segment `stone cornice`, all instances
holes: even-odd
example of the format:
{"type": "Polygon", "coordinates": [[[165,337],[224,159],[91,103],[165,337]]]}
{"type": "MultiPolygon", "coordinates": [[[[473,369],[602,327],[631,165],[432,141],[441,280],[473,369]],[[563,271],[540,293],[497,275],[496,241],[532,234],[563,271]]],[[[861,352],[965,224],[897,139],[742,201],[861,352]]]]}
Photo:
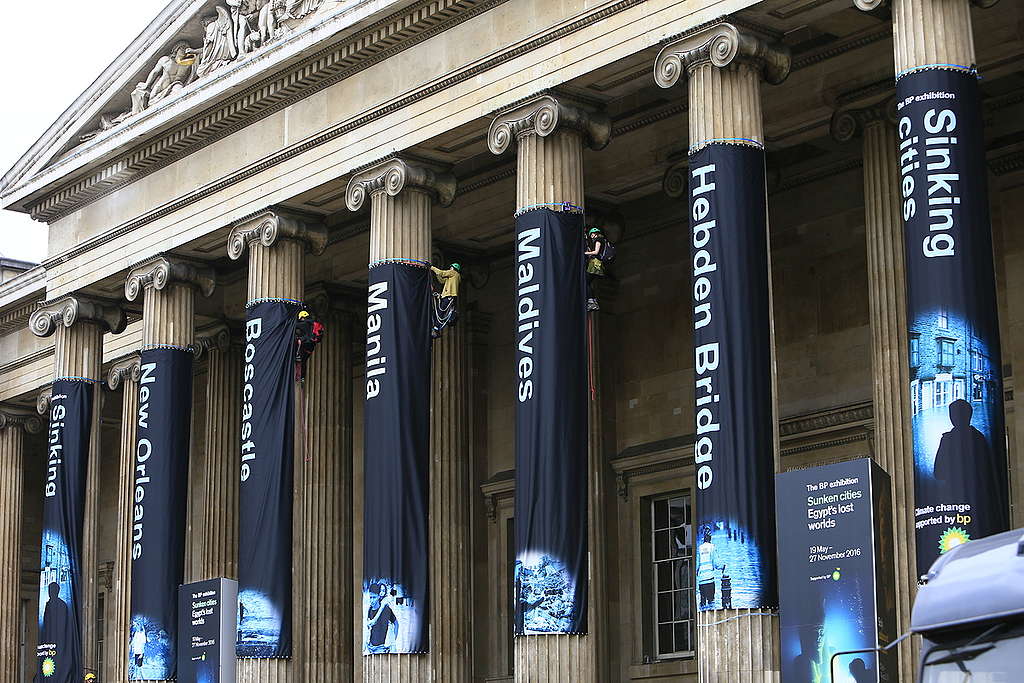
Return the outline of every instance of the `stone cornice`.
{"type": "Polygon", "coordinates": [[[141,375],[141,359],[139,353],[135,353],[114,363],[108,370],[106,383],[108,389],[115,391],[124,386],[130,381],[136,384],[139,380],[141,375]]]}
{"type": "Polygon", "coordinates": [[[788,47],[778,44],[727,21],[711,25],[666,45],[656,57],[654,71],[656,84],[663,88],[669,88],[678,83],[684,74],[700,64],[709,62],[716,67],[725,67],[739,60],[745,60],[757,65],[766,81],[771,84],[779,84],[785,80],[791,70],[791,57],[788,47]]]}
{"type": "Polygon", "coordinates": [[[156,290],[161,290],[171,283],[183,283],[197,288],[204,297],[210,297],[215,287],[215,274],[212,268],[203,264],[164,255],[158,255],[131,268],[125,282],[125,295],[128,301],[134,301],[144,289],[150,287],[156,290]]]}
{"type": "Polygon", "coordinates": [[[28,321],[31,314],[41,302],[41,299],[32,300],[0,313],[0,336],[5,335],[24,326],[28,321]]]}
{"type": "Polygon", "coordinates": [[[498,114],[491,122],[487,137],[488,148],[493,154],[500,155],[508,149],[514,140],[528,135],[549,136],[561,127],[579,131],[592,149],[599,150],[607,145],[611,136],[611,122],[605,114],[588,110],[561,96],[545,94],[516,105],[498,114]]]}
{"type": "Polygon", "coordinates": [[[457,185],[454,176],[447,171],[417,162],[407,161],[401,157],[393,157],[377,163],[352,175],[346,189],[346,205],[349,210],[356,211],[361,208],[367,197],[382,193],[395,197],[405,189],[416,190],[429,194],[442,206],[450,206],[454,199],[457,185]]]}
{"type": "Polygon", "coordinates": [[[837,110],[833,115],[830,121],[829,130],[831,137],[838,142],[847,142],[856,137],[862,136],[866,126],[875,122],[887,122],[895,126],[897,120],[895,95],[863,108],[850,108],[837,110]]]}
{"type": "Polygon", "coordinates": [[[42,432],[42,421],[39,415],[20,408],[12,407],[5,405],[0,405],[0,429],[11,427],[20,428],[31,434],[36,434],[42,432]]]}
{"type": "Polygon", "coordinates": [[[29,319],[29,328],[36,336],[45,337],[52,335],[60,324],[69,328],[79,321],[87,321],[100,324],[105,330],[117,334],[122,332],[127,324],[126,312],[119,306],[106,300],[88,298],[77,295],[69,295],[48,302],[40,303],[29,319]]]}
{"type": "Polygon", "coordinates": [[[233,260],[237,260],[243,255],[250,244],[258,242],[268,248],[281,239],[288,239],[303,242],[312,253],[318,254],[322,253],[327,243],[328,235],[326,227],[317,218],[279,207],[272,207],[238,221],[231,227],[227,244],[227,254],[233,260]]]}

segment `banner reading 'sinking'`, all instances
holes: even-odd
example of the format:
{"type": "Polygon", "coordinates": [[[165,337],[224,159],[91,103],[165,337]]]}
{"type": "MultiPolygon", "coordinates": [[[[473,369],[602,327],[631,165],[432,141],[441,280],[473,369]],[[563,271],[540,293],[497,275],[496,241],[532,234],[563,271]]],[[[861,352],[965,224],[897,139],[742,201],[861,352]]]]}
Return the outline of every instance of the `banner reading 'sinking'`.
{"type": "Polygon", "coordinates": [[[57,379],[53,386],[50,407],[46,476],[44,491],[38,614],[39,626],[36,669],[36,680],[58,683],[79,683],[82,674],[81,611],[81,576],[80,572],[86,479],[94,388],[90,381],[57,379]]]}
{"type": "Polygon", "coordinates": [[[775,554],[773,408],[770,340],[764,156],[762,149],[750,145],[712,143],[690,155],[690,211],[695,361],[696,468],[698,530],[696,536],[699,610],[768,607],[777,605],[775,554]]]}
{"type": "Polygon", "coordinates": [[[581,214],[538,209],[519,214],[516,219],[516,354],[516,459],[515,520],[516,553],[514,587],[515,634],[579,634],[587,632],[588,401],[583,218],[581,214]]]}
{"type": "Polygon", "coordinates": [[[141,352],[136,448],[134,470],[131,556],[131,617],[128,647],[128,680],[172,680],[176,674],[177,620],[177,592],[183,578],[192,386],[192,353],[173,348],[153,348],[141,352]]]}
{"type": "Polygon", "coordinates": [[[915,513],[918,574],[925,573],[939,554],[967,540],[1007,530],[1009,525],[1001,366],[982,124],[976,75],[970,70],[944,69],[919,70],[899,77],[897,84],[897,108],[902,211],[905,236],[910,375],[915,472],[915,513]]]}
{"type": "Polygon", "coordinates": [[[428,652],[428,500],[430,444],[430,335],[429,272],[424,266],[387,261],[370,267],[367,315],[364,488],[363,655],[428,652]]]}
{"type": "Polygon", "coordinates": [[[248,305],[245,335],[241,440],[241,477],[239,501],[239,566],[237,656],[241,658],[278,658],[291,656],[292,646],[291,616],[293,516],[294,444],[294,374],[297,303],[283,300],[262,300],[248,305]]]}

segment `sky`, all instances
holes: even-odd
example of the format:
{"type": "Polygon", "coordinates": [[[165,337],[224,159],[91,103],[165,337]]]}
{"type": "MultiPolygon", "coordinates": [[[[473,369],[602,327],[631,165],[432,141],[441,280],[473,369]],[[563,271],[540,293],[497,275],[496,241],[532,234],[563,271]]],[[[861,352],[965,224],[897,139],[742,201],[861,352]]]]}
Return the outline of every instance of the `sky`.
{"type": "MultiPolygon", "coordinates": [[[[4,40],[0,42],[0,62],[7,65],[3,78],[4,88],[0,103],[0,175],[5,174],[46,130],[157,15],[169,0],[108,0],[99,3],[76,0],[51,0],[46,3],[4,2],[4,40]]],[[[22,213],[0,210],[0,256],[36,262],[45,259],[47,226],[22,213]]]]}

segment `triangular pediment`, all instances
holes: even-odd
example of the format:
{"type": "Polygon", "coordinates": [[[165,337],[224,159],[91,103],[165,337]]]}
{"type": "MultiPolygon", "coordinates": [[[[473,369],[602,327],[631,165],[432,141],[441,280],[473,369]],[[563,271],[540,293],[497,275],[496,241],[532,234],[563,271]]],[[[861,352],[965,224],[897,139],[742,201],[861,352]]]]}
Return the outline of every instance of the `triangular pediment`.
{"type": "Polygon", "coordinates": [[[144,31],[116,58],[0,180],[0,207],[26,211],[26,201],[71,174],[107,161],[132,144],[173,125],[175,121],[224,97],[243,75],[262,72],[288,57],[289,51],[281,48],[309,29],[361,6],[381,4],[372,0],[172,0],[144,31]],[[218,87],[219,81],[232,81],[231,86],[218,87]]]}

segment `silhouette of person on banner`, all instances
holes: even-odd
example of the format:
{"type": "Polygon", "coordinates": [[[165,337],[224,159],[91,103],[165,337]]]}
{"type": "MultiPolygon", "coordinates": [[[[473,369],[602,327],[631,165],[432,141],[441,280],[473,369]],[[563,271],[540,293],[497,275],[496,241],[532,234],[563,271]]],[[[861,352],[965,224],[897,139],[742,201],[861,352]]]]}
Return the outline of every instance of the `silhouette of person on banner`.
{"type": "Polygon", "coordinates": [[[371,602],[367,615],[367,627],[369,631],[367,642],[369,652],[373,654],[387,653],[391,651],[391,644],[395,638],[389,638],[392,634],[392,626],[395,635],[398,632],[399,623],[388,596],[386,584],[378,584],[377,591],[371,595],[371,602]]]}
{"type": "Polygon", "coordinates": [[[144,665],[145,651],[145,647],[148,641],[144,625],[139,624],[134,627],[130,641],[130,646],[136,668],[140,668],[144,665]]]}
{"type": "Polygon", "coordinates": [[[44,609],[43,624],[43,630],[51,637],[55,634],[64,634],[67,627],[69,619],[69,607],[60,597],[60,584],[56,582],[51,582],[48,587],[48,599],[44,609]]]}
{"type": "Polygon", "coordinates": [[[856,683],[874,683],[876,679],[873,670],[867,667],[863,659],[858,657],[851,661],[848,668],[851,675],[856,683]]]}
{"type": "Polygon", "coordinates": [[[698,548],[697,579],[701,607],[712,606],[715,600],[715,588],[716,573],[721,567],[718,561],[717,551],[712,541],[712,535],[710,529],[705,529],[703,536],[703,541],[698,548]]]}
{"type": "Polygon", "coordinates": [[[971,425],[973,410],[969,402],[958,398],[949,405],[949,418],[953,428],[942,436],[935,457],[933,475],[936,481],[947,485],[961,482],[965,471],[988,467],[991,460],[991,449],[984,435],[976,428],[971,425]]]}

